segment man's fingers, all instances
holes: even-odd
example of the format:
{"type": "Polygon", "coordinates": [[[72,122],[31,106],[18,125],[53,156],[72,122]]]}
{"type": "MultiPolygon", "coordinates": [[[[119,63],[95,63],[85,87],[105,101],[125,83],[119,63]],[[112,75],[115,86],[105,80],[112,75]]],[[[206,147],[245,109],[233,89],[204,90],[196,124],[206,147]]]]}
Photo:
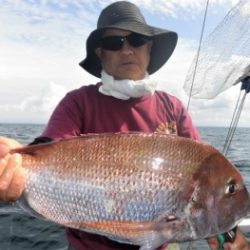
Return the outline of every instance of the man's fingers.
{"type": "Polygon", "coordinates": [[[22,146],[19,142],[13,139],[8,138],[0,136],[0,145],[4,145],[8,147],[9,148],[14,148],[22,146]]]}
{"type": "Polygon", "coordinates": [[[249,250],[249,245],[246,238],[243,233],[238,229],[240,228],[237,228],[236,235],[236,237],[234,241],[230,243],[231,242],[226,242],[224,245],[224,249],[227,250],[249,250]]]}
{"type": "Polygon", "coordinates": [[[13,176],[12,180],[9,186],[6,196],[6,200],[11,201],[16,201],[21,195],[23,191],[25,184],[25,177],[24,170],[23,168],[19,168],[17,172],[16,170],[13,176]]]}
{"type": "Polygon", "coordinates": [[[17,141],[13,139],[8,138],[0,136],[0,159],[6,156],[10,151],[10,149],[16,148],[21,146],[21,144],[17,141]]]}
{"type": "MultiPolygon", "coordinates": [[[[8,160],[7,165],[1,167],[2,175],[1,173],[0,180],[0,199],[6,201],[8,201],[8,195],[7,197],[8,192],[12,192],[9,188],[13,178],[14,174],[18,167],[21,167],[21,161],[22,163],[21,156],[18,154],[14,154],[10,156],[8,160]]],[[[3,161],[2,164],[3,165],[4,165],[3,161]]]]}
{"type": "Polygon", "coordinates": [[[211,250],[217,250],[219,246],[219,245],[218,241],[216,237],[210,237],[212,238],[208,238],[207,241],[209,246],[211,250]]]}
{"type": "Polygon", "coordinates": [[[5,156],[4,158],[0,158],[0,178],[3,173],[7,165],[8,161],[10,157],[10,155],[5,156]]]}

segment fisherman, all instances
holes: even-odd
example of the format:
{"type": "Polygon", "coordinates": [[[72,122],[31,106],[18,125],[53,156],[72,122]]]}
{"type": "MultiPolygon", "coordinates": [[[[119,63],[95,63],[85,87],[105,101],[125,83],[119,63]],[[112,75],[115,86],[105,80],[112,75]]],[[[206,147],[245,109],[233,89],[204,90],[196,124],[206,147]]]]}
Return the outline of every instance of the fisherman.
{"type": "MultiPolygon", "coordinates": [[[[132,131],[168,133],[199,140],[200,136],[189,115],[179,100],[175,97],[164,92],[156,90],[156,82],[151,79],[150,75],[156,72],[166,63],[174,50],[177,42],[177,34],[172,31],[158,28],[148,25],[137,6],[127,1],[119,1],[111,4],[102,11],[99,17],[96,29],[90,33],[86,43],[87,53],[86,58],[80,62],[80,66],[89,73],[101,79],[99,83],[82,87],[68,93],[60,102],[54,111],[46,127],[41,136],[35,139],[33,144],[75,136],[85,133],[123,132],[132,131]]],[[[8,155],[8,149],[21,145],[16,141],[6,138],[0,138],[0,201],[15,201],[20,197],[24,187],[25,179],[22,167],[22,160],[19,154],[8,155]]],[[[73,250],[94,249],[138,249],[138,247],[119,243],[104,237],[72,229],[67,229],[67,238],[69,242],[69,249],[73,250]]],[[[225,243],[225,249],[248,249],[247,241],[241,232],[237,230],[236,237],[233,243],[225,243]]],[[[208,240],[211,249],[218,249],[218,241],[214,237],[208,240]]]]}

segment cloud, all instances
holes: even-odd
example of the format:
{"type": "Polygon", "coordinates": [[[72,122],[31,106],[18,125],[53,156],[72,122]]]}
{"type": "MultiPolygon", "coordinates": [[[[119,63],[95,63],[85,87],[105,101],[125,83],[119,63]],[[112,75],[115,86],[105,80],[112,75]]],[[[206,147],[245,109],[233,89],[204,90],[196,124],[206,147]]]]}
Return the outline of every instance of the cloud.
{"type": "MultiPolygon", "coordinates": [[[[131,2],[136,4],[142,8],[144,12],[148,12],[156,14],[162,14],[179,20],[183,20],[194,19],[202,13],[203,14],[205,10],[207,1],[206,0],[200,1],[202,0],[178,0],[180,1],[172,0],[156,0],[158,1],[150,0],[135,0],[131,2]]],[[[218,12],[218,8],[226,8],[226,9],[230,8],[238,2],[238,0],[209,0],[209,12],[214,15],[218,12]]],[[[108,1],[111,2],[113,1],[108,1]]]]}
{"type": "MultiPolygon", "coordinates": [[[[214,99],[210,100],[198,99],[191,99],[189,111],[193,118],[196,124],[200,126],[229,126],[231,122],[240,92],[241,92],[241,99],[245,92],[240,90],[240,84],[232,87],[226,91],[219,95],[214,99]]],[[[248,111],[250,108],[250,99],[246,98],[244,104],[242,112],[240,118],[239,122],[239,126],[245,127],[249,127],[250,115],[248,111]]]]}
{"type": "Polygon", "coordinates": [[[19,107],[22,112],[38,112],[47,114],[48,112],[50,113],[62,98],[66,93],[67,91],[65,87],[61,85],[58,85],[53,82],[51,82],[42,93],[38,93],[38,95],[29,97],[27,99],[23,100],[19,107]]]}
{"type": "Polygon", "coordinates": [[[34,122],[34,123],[38,122],[43,123],[47,121],[50,115],[58,103],[63,97],[66,94],[67,90],[64,86],[51,82],[43,87],[40,91],[34,92],[32,96],[26,96],[26,98],[22,100],[19,104],[15,103],[11,104],[0,104],[1,116],[4,117],[3,122],[11,121],[14,120],[20,122],[34,122]],[[32,117],[37,117],[34,121],[32,117]]]}
{"type": "Polygon", "coordinates": [[[175,92],[178,89],[182,91],[182,86],[184,82],[187,73],[193,58],[195,55],[198,45],[197,41],[186,39],[179,38],[179,40],[176,48],[168,62],[154,75],[153,76],[157,77],[159,82],[159,88],[166,90],[171,93],[176,94],[175,92]],[[165,83],[166,79],[169,83],[166,87],[165,83]]]}
{"type": "MultiPolygon", "coordinates": [[[[114,1],[105,1],[101,0],[93,1],[71,0],[73,1],[63,0],[65,1],[52,0],[48,1],[44,0],[31,1],[25,0],[6,0],[1,6],[0,24],[1,32],[0,36],[1,40],[15,43],[20,43],[31,46],[35,46],[45,48],[50,51],[61,51],[65,48],[64,54],[68,52],[75,54],[79,53],[79,46],[84,52],[84,40],[88,35],[90,31],[94,29],[99,13],[103,7],[114,1]]],[[[174,17],[180,20],[187,19],[193,19],[193,15],[197,16],[199,13],[204,12],[205,5],[203,1],[197,0],[192,1],[188,0],[183,0],[179,1],[173,0],[166,1],[162,0],[155,1],[151,0],[136,0],[131,2],[133,2],[140,6],[145,14],[150,13],[155,16],[160,14],[161,18],[174,17]]],[[[232,4],[233,1],[210,1],[211,8],[215,8],[219,6],[223,6],[228,9],[232,4]]]]}

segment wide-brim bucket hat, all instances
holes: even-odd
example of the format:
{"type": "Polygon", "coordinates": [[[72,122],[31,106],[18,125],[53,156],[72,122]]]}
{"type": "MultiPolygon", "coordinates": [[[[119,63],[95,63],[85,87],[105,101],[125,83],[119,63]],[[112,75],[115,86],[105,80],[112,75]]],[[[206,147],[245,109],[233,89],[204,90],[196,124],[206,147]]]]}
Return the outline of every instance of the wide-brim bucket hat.
{"type": "Polygon", "coordinates": [[[150,60],[149,65],[147,70],[149,74],[153,73],[163,66],[172,54],[176,46],[178,36],[175,32],[168,30],[155,27],[148,25],[145,20],[142,14],[137,6],[127,1],[118,1],[107,6],[101,13],[98,20],[97,25],[97,29],[91,32],[87,40],[86,45],[86,51],[87,53],[86,58],[79,63],[83,68],[91,74],[99,78],[101,77],[101,72],[102,68],[100,58],[95,54],[95,50],[99,45],[100,39],[101,39],[105,30],[109,28],[112,28],[124,30],[148,36],[152,38],[153,44],[151,51],[150,60]]]}

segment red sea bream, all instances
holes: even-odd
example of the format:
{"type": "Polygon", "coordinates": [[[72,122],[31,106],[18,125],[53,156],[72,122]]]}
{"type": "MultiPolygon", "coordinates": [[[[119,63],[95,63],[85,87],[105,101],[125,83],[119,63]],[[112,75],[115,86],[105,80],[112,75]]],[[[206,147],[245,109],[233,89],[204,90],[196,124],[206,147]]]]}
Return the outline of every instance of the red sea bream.
{"type": "Polygon", "coordinates": [[[87,135],[52,143],[31,146],[11,151],[21,153],[23,158],[23,165],[26,175],[26,185],[21,203],[26,203],[30,210],[54,222],[70,227],[106,236],[116,241],[139,245],[145,250],[154,249],[166,242],[179,242],[204,238],[230,230],[248,213],[250,204],[248,193],[239,172],[224,156],[211,146],[188,139],[155,133],[151,134],[135,133],[116,133],[112,134],[87,135]]]}

